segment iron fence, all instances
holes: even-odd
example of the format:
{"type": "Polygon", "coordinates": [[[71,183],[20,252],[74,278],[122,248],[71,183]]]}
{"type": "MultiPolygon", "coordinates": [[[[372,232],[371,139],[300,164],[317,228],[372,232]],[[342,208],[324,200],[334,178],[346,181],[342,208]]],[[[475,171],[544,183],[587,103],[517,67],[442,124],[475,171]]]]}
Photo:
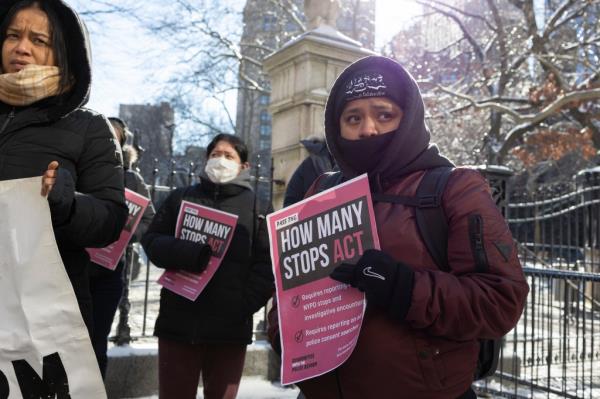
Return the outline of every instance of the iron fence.
{"type": "MultiPolygon", "coordinates": [[[[494,189],[494,197],[501,208],[517,243],[520,258],[531,290],[523,314],[516,327],[504,338],[498,370],[494,376],[475,384],[480,393],[489,393],[496,397],[523,398],[600,398],[600,273],[600,186],[573,186],[569,192],[548,194],[535,198],[514,194],[508,196],[505,190],[506,181],[501,179],[494,189]]],[[[132,340],[151,336],[151,325],[158,310],[159,288],[155,282],[162,270],[153,267],[136,244],[133,253],[139,253],[139,260],[132,263],[134,270],[131,276],[130,298],[131,314],[129,320],[132,340]],[[136,274],[135,269],[144,271],[136,274]]],[[[179,186],[194,183],[197,175],[193,164],[186,168],[173,167],[167,185],[156,185],[157,169],[150,181],[153,204],[158,207],[171,190],[179,186]]],[[[255,337],[264,338],[266,310],[255,316],[255,337]]],[[[272,175],[265,178],[254,174],[254,184],[271,186],[272,175]]]]}
{"type": "MultiPolygon", "coordinates": [[[[600,275],[590,273],[535,267],[523,267],[530,287],[530,293],[522,316],[517,326],[504,339],[498,370],[495,375],[477,384],[478,390],[498,396],[513,398],[600,398],[600,302],[598,298],[600,294],[600,275]]],[[[540,259],[523,247],[522,259],[525,264],[540,264],[540,259]]]]}
{"type": "Polygon", "coordinates": [[[600,186],[575,186],[572,191],[559,195],[551,196],[547,194],[523,202],[524,196],[515,196],[508,206],[508,222],[514,237],[521,245],[526,247],[534,253],[548,265],[562,269],[577,270],[595,273],[599,272],[600,256],[600,186]]]}
{"type": "Polygon", "coordinates": [[[478,385],[480,390],[490,392],[497,396],[517,398],[593,398],[600,397],[600,260],[600,186],[596,185],[596,178],[579,181],[563,188],[560,192],[543,192],[535,195],[512,193],[505,205],[505,217],[516,241],[524,271],[530,286],[530,293],[522,316],[516,328],[505,337],[498,372],[492,377],[478,385]]]}

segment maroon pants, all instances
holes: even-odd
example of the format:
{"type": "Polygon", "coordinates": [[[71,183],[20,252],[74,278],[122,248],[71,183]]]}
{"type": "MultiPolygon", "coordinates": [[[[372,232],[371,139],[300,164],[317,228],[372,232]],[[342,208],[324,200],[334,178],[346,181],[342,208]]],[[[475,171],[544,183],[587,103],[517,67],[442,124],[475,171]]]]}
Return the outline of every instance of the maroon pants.
{"type": "Polygon", "coordinates": [[[159,399],[195,399],[199,382],[200,373],[202,375],[204,399],[232,399],[236,397],[243,370],[246,350],[246,344],[187,344],[165,339],[159,337],[159,399]]]}

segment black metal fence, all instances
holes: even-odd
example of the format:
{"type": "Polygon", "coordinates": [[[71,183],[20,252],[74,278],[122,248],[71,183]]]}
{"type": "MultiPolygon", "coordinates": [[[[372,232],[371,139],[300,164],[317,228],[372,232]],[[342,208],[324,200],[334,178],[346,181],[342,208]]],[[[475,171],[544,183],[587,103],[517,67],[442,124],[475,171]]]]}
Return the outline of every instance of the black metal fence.
{"type": "MultiPolygon", "coordinates": [[[[499,396],[514,398],[600,398],[600,302],[596,299],[600,294],[600,275],[582,272],[566,271],[536,267],[523,267],[531,290],[522,316],[516,328],[505,337],[497,373],[492,377],[477,384],[478,390],[499,396]]],[[[526,250],[523,258],[524,264],[537,264],[540,260],[526,250]]]]}
{"type": "MultiPolygon", "coordinates": [[[[494,376],[475,384],[480,393],[486,392],[498,397],[525,398],[600,398],[600,181],[595,174],[584,176],[565,193],[542,194],[534,197],[507,192],[508,173],[504,170],[482,170],[492,187],[493,195],[504,214],[516,240],[522,265],[531,289],[524,312],[517,326],[504,339],[498,371],[494,376]]],[[[158,287],[155,282],[161,271],[153,267],[141,252],[140,261],[143,272],[138,276],[133,272],[130,291],[132,335],[134,340],[149,336],[158,308],[158,287]]],[[[195,182],[196,174],[194,164],[186,169],[173,166],[168,186],[158,186],[155,179],[150,178],[152,200],[158,206],[173,188],[195,182]]],[[[256,337],[264,336],[265,312],[255,316],[256,337]]],[[[258,177],[255,172],[254,181],[256,186],[263,184],[271,187],[271,177],[258,177]]]]}
{"type": "MultiPolygon", "coordinates": [[[[158,312],[160,287],[156,282],[163,271],[153,266],[143,251],[139,243],[129,245],[126,251],[126,268],[124,272],[125,284],[124,294],[119,305],[119,315],[115,323],[115,327],[110,340],[119,345],[125,345],[133,341],[151,337],[154,322],[158,312]]],[[[151,201],[157,210],[172,190],[181,187],[197,183],[201,170],[197,164],[189,163],[182,165],[174,161],[170,161],[170,169],[166,178],[159,178],[159,161],[155,160],[152,175],[143,177],[150,190],[151,201]]],[[[252,171],[251,177],[255,192],[259,194],[259,199],[255,205],[260,209],[267,209],[261,202],[270,202],[271,192],[272,169],[270,176],[260,176],[258,172],[262,170],[260,156],[257,156],[257,163],[252,171]]],[[[261,338],[265,336],[266,314],[266,309],[255,316],[255,336],[261,338]]]]}
{"type": "Polygon", "coordinates": [[[504,207],[505,216],[517,243],[519,254],[530,288],[527,304],[516,328],[505,337],[500,363],[497,374],[478,385],[479,389],[503,397],[530,398],[600,398],[600,273],[600,183],[595,171],[581,173],[571,186],[563,186],[561,192],[541,192],[535,195],[509,192],[504,207]]]}

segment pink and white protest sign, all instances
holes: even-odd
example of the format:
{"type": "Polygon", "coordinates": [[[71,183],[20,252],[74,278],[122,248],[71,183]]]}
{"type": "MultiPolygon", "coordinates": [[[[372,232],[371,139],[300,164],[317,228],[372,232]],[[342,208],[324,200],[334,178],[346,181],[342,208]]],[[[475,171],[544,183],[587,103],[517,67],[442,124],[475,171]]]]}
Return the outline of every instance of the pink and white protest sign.
{"type": "Polygon", "coordinates": [[[185,271],[176,271],[168,270],[159,278],[158,283],[177,294],[193,301],[199,296],[217,270],[230,244],[237,222],[238,216],[187,201],[182,201],[177,220],[175,237],[211,246],[212,255],[206,268],[203,272],[198,274],[185,271]]]}
{"type": "Polygon", "coordinates": [[[90,256],[90,260],[95,263],[111,270],[115,270],[116,266],[123,255],[130,240],[134,233],[150,201],[148,198],[128,189],[125,189],[125,198],[129,211],[129,215],[126,223],[122,231],[118,240],[104,248],[87,248],[86,250],[90,256]]]}
{"type": "Polygon", "coordinates": [[[367,176],[363,175],[267,216],[276,289],[282,349],[281,384],[290,384],[321,375],[338,367],[351,355],[359,335],[365,307],[365,295],[358,290],[329,278],[331,271],[342,262],[355,263],[366,249],[379,248],[379,243],[367,176]]]}

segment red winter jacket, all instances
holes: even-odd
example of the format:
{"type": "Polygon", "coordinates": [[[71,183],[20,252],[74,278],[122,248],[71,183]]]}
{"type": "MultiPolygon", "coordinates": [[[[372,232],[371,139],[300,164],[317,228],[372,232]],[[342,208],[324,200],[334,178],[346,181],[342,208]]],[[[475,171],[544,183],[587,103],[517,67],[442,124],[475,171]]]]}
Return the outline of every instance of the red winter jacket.
{"type": "MultiPolygon", "coordinates": [[[[509,229],[492,198],[486,181],[477,171],[465,168],[456,168],[450,177],[442,199],[442,206],[448,221],[448,261],[451,272],[445,272],[438,269],[420,238],[415,221],[414,208],[388,203],[376,203],[374,207],[381,249],[414,270],[414,285],[409,308],[404,320],[391,319],[385,311],[368,305],[356,348],[349,359],[335,371],[298,384],[308,399],[329,399],[341,397],[345,399],[386,398],[455,399],[467,391],[471,385],[479,349],[478,338],[500,338],[515,326],[523,309],[528,289],[509,229]],[[481,217],[483,229],[483,244],[489,268],[485,273],[477,273],[469,236],[469,220],[477,215],[481,217]]],[[[417,171],[383,186],[383,193],[392,195],[414,196],[425,171],[417,171]]],[[[275,308],[269,314],[271,343],[279,344],[277,312],[275,308]]]]}

